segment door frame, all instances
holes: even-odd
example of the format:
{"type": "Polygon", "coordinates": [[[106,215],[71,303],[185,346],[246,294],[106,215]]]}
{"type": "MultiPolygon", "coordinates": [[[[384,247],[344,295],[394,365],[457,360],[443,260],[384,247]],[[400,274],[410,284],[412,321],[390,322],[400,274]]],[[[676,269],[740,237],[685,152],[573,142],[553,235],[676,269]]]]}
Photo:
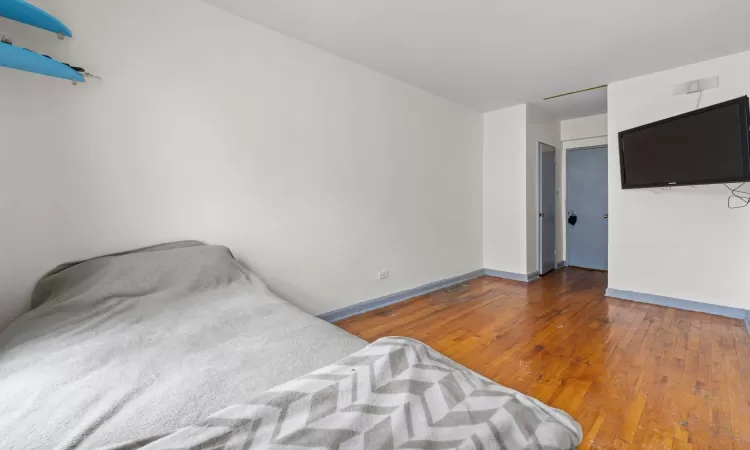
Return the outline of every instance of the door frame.
{"type": "MultiPolygon", "coordinates": [[[[557,158],[558,148],[552,145],[538,140],[537,145],[537,179],[536,188],[537,192],[536,205],[536,209],[535,213],[537,222],[537,272],[542,276],[542,264],[543,260],[542,251],[542,217],[539,215],[542,208],[542,161],[543,145],[551,148],[555,159],[555,211],[556,215],[559,196],[557,179],[558,171],[557,172],[558,164],[557,158]]],[[[552,270],[557,269],[557,217],[554,225],[555,245],[555,266],[552,270]]]]}
{"type": "MultiPolygon", "coordinates": [[[[604,148],[608,150],[608,144],[603,144],[599,145],[592,145],[572,148],[564,149],[564,160],[565,158],[564,167],[565,167],[563,180],[560,181],[564,184],[564,197],[563,201],[564,205],[563,218],[563,235],[565,243],[565,266],[568,266],[568,254],[570,246],[569,247],[567,228],[568,211],[570,210],[568,203],[568,191],[567,187],[568,181],[567,158],[568,152],[574,151],[604,148]]],[[[609,241],[609,236],[607,236],[607,241],[609,241]]],[[[609,192],[607,192],[607,196],[609,196],[609,192]]]]}

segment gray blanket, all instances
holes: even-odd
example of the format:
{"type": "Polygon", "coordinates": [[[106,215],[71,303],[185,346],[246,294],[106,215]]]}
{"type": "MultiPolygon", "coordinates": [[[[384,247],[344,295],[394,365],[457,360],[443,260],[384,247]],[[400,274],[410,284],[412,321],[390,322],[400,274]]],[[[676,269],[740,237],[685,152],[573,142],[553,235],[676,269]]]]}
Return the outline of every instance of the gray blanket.
{"type": "Polygon", "coordinates": [[[166,245],[62,266],[41,279],[32,299],[36,307],[0,333],[0,449],[47,449],[94,448],[151,435],[168,433],[196,422],[229,405],[245,403],[266,390],[334,362],[364,347],[367,343],[284,302],[271,293],[260,280],[237,262],[226,248],[191,242],[166,245]]]}
{"type": "Polygon", "coordinates": [[[453,362],[418,341],[406,338],[383,338],[336,363],[261,394],[244,404],[229,407],[194,425],[165,436],[158,436],[115,447],[123,450],[138,447],[151,450],[186,449],[280,449],[303,448],[352,449],[432,448],[485,449],[572,449],[582,441],[581,428],[571,417],[534,399],[499,385],[453,362]]]}

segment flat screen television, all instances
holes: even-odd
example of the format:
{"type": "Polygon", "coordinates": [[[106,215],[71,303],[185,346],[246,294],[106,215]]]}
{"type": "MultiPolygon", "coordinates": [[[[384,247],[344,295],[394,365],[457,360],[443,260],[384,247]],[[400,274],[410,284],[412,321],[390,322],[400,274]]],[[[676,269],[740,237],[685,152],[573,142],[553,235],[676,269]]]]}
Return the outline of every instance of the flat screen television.
{"type": "Polygon", "coordinates": [[[750,182],[750,152],[748,136],[749,99],[746,96],[624,131],[619,133],[621,177],[623,189],[741,182],[750,182]]]}

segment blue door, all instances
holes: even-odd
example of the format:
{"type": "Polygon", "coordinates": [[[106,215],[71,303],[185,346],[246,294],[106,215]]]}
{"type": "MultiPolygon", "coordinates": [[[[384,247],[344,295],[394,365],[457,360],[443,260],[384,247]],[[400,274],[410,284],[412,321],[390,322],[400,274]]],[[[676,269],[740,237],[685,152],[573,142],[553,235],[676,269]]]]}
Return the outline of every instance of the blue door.
{"type": "Polygon", "coordinates": [[[543,275],[555,269],[556,265],[556,211],[557,205],[556,169],[555,148],[543,143],[539,143],[539,160],[540,164],[539,175],[539,274],[543,275]]]}
{"type": "Polygon", "coordinates": [[[566,157],[566,192],[567,212],[566,223],[567,265],[599,270],[607,270],[608,258],[608,171],[607,164],[608,152],[607,147],[568,149],[566,157]]]}

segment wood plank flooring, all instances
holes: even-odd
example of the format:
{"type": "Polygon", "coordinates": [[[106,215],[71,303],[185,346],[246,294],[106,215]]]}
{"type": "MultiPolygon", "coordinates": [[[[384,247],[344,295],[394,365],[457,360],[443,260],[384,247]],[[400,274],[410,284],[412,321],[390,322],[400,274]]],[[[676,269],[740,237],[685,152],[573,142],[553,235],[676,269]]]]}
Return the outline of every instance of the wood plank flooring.
{"type": "Polygon", "coordinates": [[[531,284],[486,277],[341,321],[337,325],[367,340],[394,335],[415,337],[465,366],[500,383],[567,411],[581,423],[585,436],[580,449],[648,448],[653,449],[750,449],[750,339],[743,321],[604,297],[606,273],[567,268],[552,273],[531,284]]]}

